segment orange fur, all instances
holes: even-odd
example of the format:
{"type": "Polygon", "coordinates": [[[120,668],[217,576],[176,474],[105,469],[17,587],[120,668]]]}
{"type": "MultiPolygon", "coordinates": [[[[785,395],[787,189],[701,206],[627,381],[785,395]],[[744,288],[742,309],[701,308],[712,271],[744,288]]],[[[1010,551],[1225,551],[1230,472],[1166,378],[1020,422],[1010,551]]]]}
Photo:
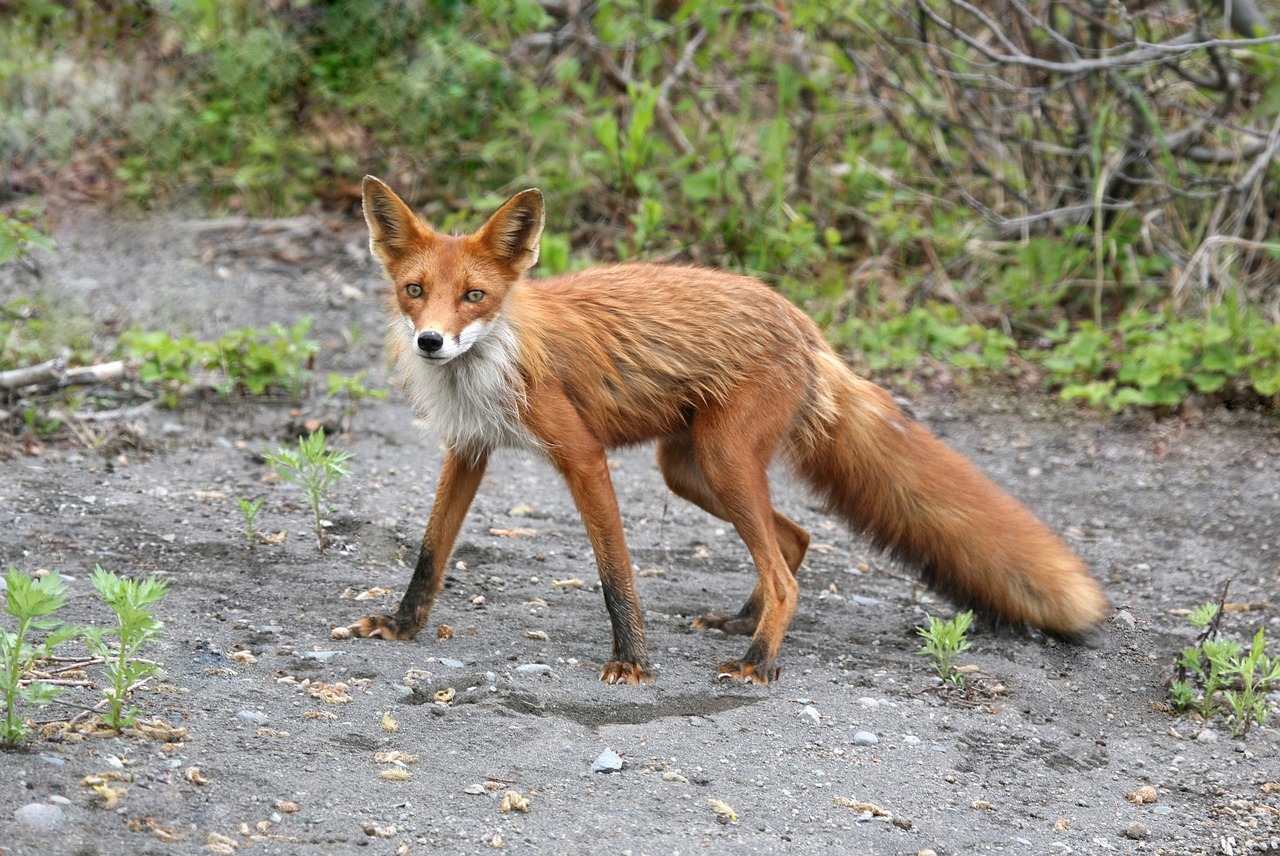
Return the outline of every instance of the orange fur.
{"type": "Polygon", "coordinates": [[[408,639],[425,623],[462,521],[491,451],[501,445],[537,449],[562,473],[584,521],[595,553],[613,629],[613,656],[602,672],[604,680],[632,683],[651,679],[642,620],[605,453],[612,447],[657,439],[659,467],[672,491],[733,524],[754,558],[760,581],[737,615],[706,615],[695,623],[753,637],[744,658],[722,665],[720,676],[767,683],[799,598],[795,574],[810,540],[807,531],[772,508],[766,468],[778,453],[851,525],[921,570],[926,580],[947,595],[1001,617],[1070,636],[1101,621],[1107,602],[1085,567],[1052,532],[963,458],[904,415],[884,390],[848,371],[807,316],[757,280],[714,270],[649,264],[614,265],[542,280],[522,278],[535,262],[544,213],[537,191],[518,193],[473,236],[443,236],[423,224],[385,185],[368,177],[363,195],[373,250],[393,284],[389,348],[398,373],[428,420],[441,432],[449,452],[415,573],[396,616],[368,615],[351,627],[358,634],[408,639]]]}

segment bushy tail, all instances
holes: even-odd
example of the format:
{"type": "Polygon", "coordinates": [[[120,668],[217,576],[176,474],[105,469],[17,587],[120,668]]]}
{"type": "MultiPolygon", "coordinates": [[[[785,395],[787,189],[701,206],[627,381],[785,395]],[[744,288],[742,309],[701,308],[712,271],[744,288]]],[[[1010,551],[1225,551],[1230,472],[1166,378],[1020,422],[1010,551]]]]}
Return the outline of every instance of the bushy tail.
{"type": "Polygon", "coordinates": [[[967,460],[903,413],[883,389],[851,373],[834,355],[824,355],[819,364],[819,382],[824,395],[808,424],[792,438],[790,453],[798,473],[824,498],[830,510],[877,544],[918,569],[926,583],[957,602],[1016,623],[1029,623],[1055,635],[1076,636],[1102,621],[1109,606],[1097,583],[1067,545],[1020,503],[1009,496],[967,460]]]}

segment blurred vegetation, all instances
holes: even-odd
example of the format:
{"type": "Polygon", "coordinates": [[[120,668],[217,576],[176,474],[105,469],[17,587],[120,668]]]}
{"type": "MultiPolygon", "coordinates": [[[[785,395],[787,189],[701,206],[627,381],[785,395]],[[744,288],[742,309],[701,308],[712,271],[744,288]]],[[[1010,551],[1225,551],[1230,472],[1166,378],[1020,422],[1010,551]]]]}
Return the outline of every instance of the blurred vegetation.
{"type": "Polygon", "coordinates": [[[1168,409],[1199,400],[1273,408],[1280,402],[1280,160],[1280,58],[1276,14],[1236,0],[1231,21],[1205,0],[1064,4],[1038,0],[779,0],[769,3],[549,0],[165,0],[0,0],[0,204],[45,191],[156,207],[194,201],[214,212],[284,215],[317,206],[355,211],[361,175],[379,174],[443,229],[473,225],[511,191],[539,185],[550,199],[541,269],[551,273],[601,260],[642,258],[724,266],[761,276],[812,312],[860,368],[900,382],[1012,375],[1112,411],[1135,405],[1168,409]]]}

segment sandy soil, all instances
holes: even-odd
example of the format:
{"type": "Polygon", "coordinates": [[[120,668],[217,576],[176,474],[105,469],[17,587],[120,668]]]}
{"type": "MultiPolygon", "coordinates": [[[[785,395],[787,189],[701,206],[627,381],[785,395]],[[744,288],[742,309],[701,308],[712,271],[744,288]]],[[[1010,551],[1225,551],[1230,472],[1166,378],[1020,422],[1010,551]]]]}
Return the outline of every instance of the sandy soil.
{"type": "MultiPolygon", "coordinates": [[[[1088,647],[980,629],[963,661],[979,669],[969,698],[940,694],[914,634],[926,615],[954,612],[828,518],[797,488],[779,479],[777,504],[816,533],[801,580],[801,609],[783,647],[781,680],[766,688],[716,684],[716,664],[742,652],[744,640],[689,629],[691,615],[740,605],[754,581],[746,550],[724,525],[667,494],[647,448],[617,453],[613,475],[625,516],[659,680],[637,688],[605,686],[596,677],[608,653],[608,626],[589,546],[565,489],[544,462],[515,455],[496,460],[467,522],[432,623],[452,626],[452,639],[334,641],[330,628],[395,603],[407,582],[441,456],[396,397],[363,405],[344,444],[355,474],[334,492],[330,549],[318,552],[298,490],[270,480],[259,453],[288,438],[300,419],[334,415],[319,394],[301,405],[207,399],[134,414],[133,431],[98,448],[51,444],[30,455],[9,441],[0,464],[1,563],[60,570],[71,579],[66,619],[106,624],[109,615],[87,580],[93,566],[169,580],[172,590],[157,610],[167,626],[151,653],[163,674],[134,695],[144,717],[186,729],[178,743],[125,735],[37,741],[0,754],[0,854],[325,853],[521,852],[536,853],[1093,853],[1236,854],[1280,850],[1278,733],[1266,726],[1239,740],[1220,717],[1206,723],[1168,712],[1166,685],[1176,652],[1194,636],[1182,613],[1231,587],[1224,630],[1243,639],[1261,626],[1280,637],[1280,424],[1272,417],[1212,412],[1195,421],[1099,420],[1032,395],[917,399],[915,414],[1065,534],[1103,582],[1118,611],[1088,647]],[[235,497],[264,499],[260,528],[291,533],[281,545],[248,550],[235,497]],[[23,820],[30,804],[58,807],[48,832],[23,820]],[[115,805],[83,780],[113,773],[115,805]],[[621,772],[591,771],[606,748],[622,757],[621,772]],[[1146,785],[1155,801],[1137,805],[1127,797],[1146,785]]],[[[381,288],[356,223],[112,222],[102,213],[70,216],[60,225],[58,253],[0,272],[0,300],[37,291],[111,330],[136,324],[214,338],[227,329],[314,316],[319,371],[369,371],[380,386],[381,288]]],[[[48,706],[35,711],[41,722],[74,715],[75,708],[48,706]]],[[[75,688],[63,700],[92,704],[94,691],[75,688]]]]}

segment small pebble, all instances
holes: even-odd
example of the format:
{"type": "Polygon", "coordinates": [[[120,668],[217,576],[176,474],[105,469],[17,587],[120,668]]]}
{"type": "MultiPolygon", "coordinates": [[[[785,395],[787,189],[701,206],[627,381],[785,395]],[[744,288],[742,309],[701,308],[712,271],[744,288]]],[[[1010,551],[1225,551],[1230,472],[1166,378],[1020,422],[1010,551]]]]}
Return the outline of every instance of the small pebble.
{"type": "Polygon", "coordinates": [[[1142,824],[1137,822],[1133,822],[1126,827],[1124,831],[1125,837],[1134,840],[1140,841],[1148,839],[1150,835],[1149,830],[1142,824]]]}
{"type": "Polygon", "coordinates": [[[612,749],[606,748],[600,754],[591,766],[591,771],[598,773],[614,773],[619,772],[623,769],[624,763],[623,759],[612,749]]]}
{"type": "Polygon", "coordinates": [[[1196,738],[1197,742],[1204,743],[1215,743],[1218,739],[1218,735],[1211,729],[1204,729],[1197,734],[1196,738]]]}
{"type": "Polygon", "coordinates": [[[463,792],[470,795],[483,795],[487,793],[482,784],[472,784],[467,786],[463,790],[463,792]]]}
{"type": "Polygon", "coordinates": [[[243,724],[247,726],[258,726],[266,724],[270,718],[265,714],[257,711],[247,710],[241,710],[236,713],[236,718],[243,724]]]}
{"type": "Polygon", "coordinates": [[[331,658],[344,653],[343,651],[335,650],[329,651],[315,651],[301,652],[299,656],[303,658],[321,661],[326,661],[331,658]]]}
{"type": "Polygon", "coordinates": [[[821,717],[817,709],[812,704],[807,704],[802,709],[798,715],[802,719],[806,719],[815,724],[819,724],[821,717]]]}
{"type": "Polygon", "coordinates": [[[856,745],[863,746],[872,746],[878,744],[878,738],[874,733],[867,731],[857,731],[853,737],[853,741],[856,745]]]}
{"type": "Polygon", "coordinates": [[[529,663],[517,666],[515,672],[523,674],[550,674],[552,670],[551,666],[543,663],[529,663]]]}
{"type": "Polygon", "coordinates": [[[447,668],[458,669],[463,668],[465,664],[459,660],[451,658],[439,658],[439,663],[447,668]]]}

